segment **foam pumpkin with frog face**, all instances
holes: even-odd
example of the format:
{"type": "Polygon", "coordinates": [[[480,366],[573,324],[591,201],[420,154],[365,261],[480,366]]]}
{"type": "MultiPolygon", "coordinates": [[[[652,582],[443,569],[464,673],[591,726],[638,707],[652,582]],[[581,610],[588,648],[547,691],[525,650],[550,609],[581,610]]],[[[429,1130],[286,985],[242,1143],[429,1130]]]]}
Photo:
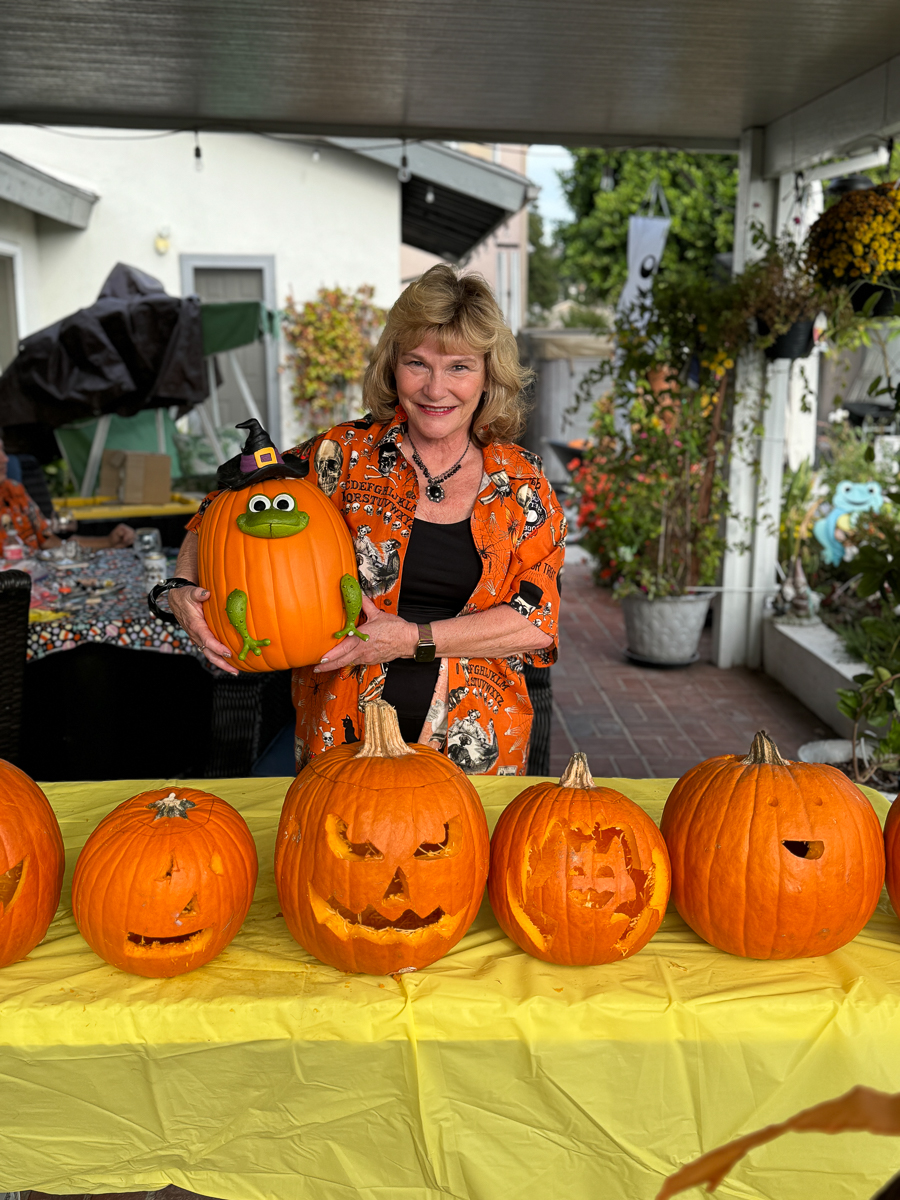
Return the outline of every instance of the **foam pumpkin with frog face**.
{"type": "Polygon", "coordinates": [[[26,774],[10,763],[0,759],[0,967],[21,960],[44,938],[59,904],[65,864],[63,841],[56,817],[43,792],[26,774]]]}
{"type": "Polygon", "coordinates": [[[614,789],[595,786],[584,753],[575,753],[558,784],[540,783],[524,790],[502,812],[492,838],[488,894],[502,930],[526,952],[546,962],[567,965],[595,965],[618,961],[637,953],[655,933],[665,912],[670,886],[670,869],[665,843],[653,820],[636,804],[614,789]]]}
{"type": "Polygon", "coordinates": [[[149,977],[169,977],[182,974],[208,963],[230,943],[243,923],[252,901],[258,866],[254,840],[244,820],[232,806],[216,796],[196,789],[173,787],[144,792],[122,803],[104,818],[89,837],[77,861],[72,886],[73,915],[83,937],[101,958],[126,972],[149,977]]]}
{"type": "Polygon", "coordinates": [[[204,606],[207,623],[215,636],[232,649],[232,663],[241,670],[253,672],[280,670],[317,663],[339,638],[356,633],[355,622],[361,610],[361,593],[356,576],[356,558],[350,533],[338,510],[316,485],[297,478],[265,478],[241,489],[222,491],[207,508],[200,527],[198,551],[199,584],[212,594],[204,606]]]}
{"type": "Polygon", "coordinates": [[[766,732],[759,732],[748,756],[728,755],[712,758],[691,769],[678,781],[667,799],[661,823],[671,858],[673,876],[672,897],[680,915],[693,930],[712,945],[733,954],[756,959],[785,959],[819,956],[840,948],[859,933],[876,908],[884,881],[885,859],[880,822],[868,798],[836,767],[784,760],[766,732]]]}
{"type": "Polygon", "coordinates": [[[343,971],[385,974],[427,966],[446,954],[464,935],[479,910],[488,870],[489,834],[479,795],[465,774],[445,756],[428,747],[403,743],[394,708],[379,699],[365,706],[365,741],[335,748],[313,759],[291,786],[287,794],[276,841],[275,876],[281,908],[291,934],[311,955],[343,971]]]}

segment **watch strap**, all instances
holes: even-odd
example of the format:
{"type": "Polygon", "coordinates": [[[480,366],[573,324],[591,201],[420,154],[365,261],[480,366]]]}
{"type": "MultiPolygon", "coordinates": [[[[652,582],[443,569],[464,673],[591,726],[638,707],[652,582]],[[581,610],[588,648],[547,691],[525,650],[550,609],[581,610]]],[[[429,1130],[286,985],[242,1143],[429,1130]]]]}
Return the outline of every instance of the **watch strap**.
{"type": "Polygon", "coordinates": [[[158,605],[158,601],[171,590],[183,587],[199,587],[198,583],[179,577],[171,577],[156,585],[151,589],[148,595],[148,606],[152,614],[158,619],[169,624],[178,624],[178,620],[173,613],[162,610],[158,605]]]}
{"type": "Polygon", "coordinates": [[[418,635],[419,635],[414,657],[415,662],[430,662],[434,661],[436,649],[433,637],[430,623],[417,624],[418,635]]]}

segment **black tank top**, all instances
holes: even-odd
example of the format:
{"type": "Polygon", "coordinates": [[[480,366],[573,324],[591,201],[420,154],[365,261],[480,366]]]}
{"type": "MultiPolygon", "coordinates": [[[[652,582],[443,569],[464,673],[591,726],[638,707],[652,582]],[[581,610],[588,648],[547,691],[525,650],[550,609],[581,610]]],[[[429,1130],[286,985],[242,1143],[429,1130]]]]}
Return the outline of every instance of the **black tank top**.
{"type": "MultiPolygon", "coordinates": [[[[459,614],[477,587],[482,575],[482,562],[472,536],[470,518],[450,524],[436,524],[415,518],[403,567],[397,615],[412,622],[423,623],[452,618],[459,614]]],[[[416,742],[420,734],[438,677],[440,660],[436,658],[432,663],[417,663],[411,659],[397,659],[389,664],[382,698],[397,709],[401,732],[406,742],[416,742]]]]}

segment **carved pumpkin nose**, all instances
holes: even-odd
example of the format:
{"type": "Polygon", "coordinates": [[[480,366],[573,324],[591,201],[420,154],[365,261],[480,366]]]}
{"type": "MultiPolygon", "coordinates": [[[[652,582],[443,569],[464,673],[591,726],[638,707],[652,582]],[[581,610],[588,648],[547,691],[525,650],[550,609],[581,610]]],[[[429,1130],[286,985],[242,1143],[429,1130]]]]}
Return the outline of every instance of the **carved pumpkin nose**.
{"type": "Polygon", "coordinates": [[[403,871],[398,867],[394,874],[391,881],[386,890],[383,899],[384,903],[403,901],[409,901],[409,891],[407,879],[403,871]]]}

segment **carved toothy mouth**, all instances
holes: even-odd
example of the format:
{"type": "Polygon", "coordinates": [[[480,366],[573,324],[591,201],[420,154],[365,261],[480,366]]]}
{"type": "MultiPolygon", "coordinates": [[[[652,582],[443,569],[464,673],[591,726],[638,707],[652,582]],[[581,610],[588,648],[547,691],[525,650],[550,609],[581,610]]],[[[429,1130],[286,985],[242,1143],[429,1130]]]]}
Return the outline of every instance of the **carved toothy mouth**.
{"type": "Polygon", "coordinates": [[[332,896],[328,902],[329,907],[352,925],[360,925],[373,930],[395,929],[402,930],[414,930],[436,924],[445,916],[444,911],[439,906],[426,916],[422,916],[407,908],[398,919],[393,920],[383,915],[370,904],[360,913],[353,913],[332,896]]]}
{"type": "Polygon", "coordinates": [[[160,947],[184,947],[193,951],[206,940],[212,929],[206,928],[183,934],[170,936],[160,936],[128,932],[127,937],[128,943],[141,949],[150,950],[160,947]]]}
{"type": "Polygon", "coordinates": [[[814,860],[822,857],[824,853],[824,842],[815,840],[783,840],[782,845],[793,855],[801,859],[814,860]]]}
{"type": "Polygon", "coordinates": [[[337,936],[370,939],[379,942],[402,942],[406,944],[435,936],[451,939],[465,915],[465,909],[456,914],[448,914],[438,907],[426,916],[421,916],[408,908],[395,919],[387,918],[370,905],[357,914],[343,905],[332,895],[327,904],[310,884],[309,897],[314,919],[337,936]]]}

